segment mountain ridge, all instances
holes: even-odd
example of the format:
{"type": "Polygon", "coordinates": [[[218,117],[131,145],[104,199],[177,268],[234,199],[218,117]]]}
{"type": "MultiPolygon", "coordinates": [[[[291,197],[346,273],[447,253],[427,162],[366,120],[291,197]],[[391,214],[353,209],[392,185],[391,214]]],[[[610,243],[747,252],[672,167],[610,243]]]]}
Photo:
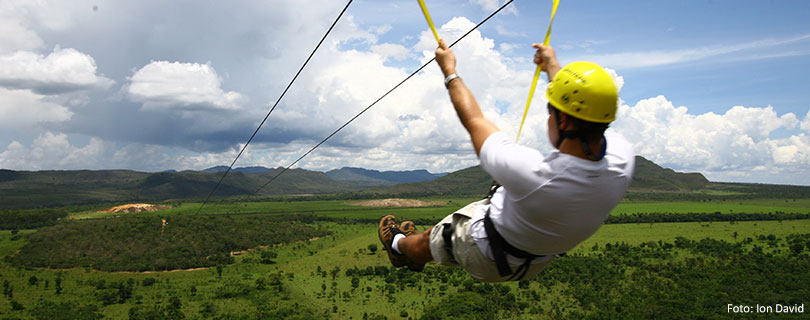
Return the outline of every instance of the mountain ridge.
{"type": "MultiPolygon", "coordinates": [[[[170,199],[198,199],[206,197],[222,177],[222,171],[211,172],[187,170],[176,172],[141,172],[129,170],[65,170],[19,171],[0,169],[0,209],[16,209],[141,201],[160,201],[170,199]]],[[[416,176],[428,177],[442,175],[432,180],[404,183],[396,183],[381,179],[386,171],[380,171],[357,168],[329,170],[332,173],[292,168],[268,185],[270,180],[284,168],[249,167],[245,170],[235,169],[221,182],[214,197],[300,195],[324,195],[328,198],[423,197],[435,196],[456,197],[484,196],[493,180],[478,165],[446,174],[432,174],[424,170],[407,171],[416,176]]],[[[810,197],[810,187],[794,186],[722,183],[711,182],[699,173],[682,173],[662,167],[642,157],[637,157],[634,179],[627,193],[635,199],[655,199],[645,196],[650,194],[665,195],[680,194],[689,195],[697,190],[722,191],[734,195],[754,192],[760,197],[784,197],[805,198],[810,197]]],[[[709,199],[718,195],[703,193],[702,197],[709,199]]]]}

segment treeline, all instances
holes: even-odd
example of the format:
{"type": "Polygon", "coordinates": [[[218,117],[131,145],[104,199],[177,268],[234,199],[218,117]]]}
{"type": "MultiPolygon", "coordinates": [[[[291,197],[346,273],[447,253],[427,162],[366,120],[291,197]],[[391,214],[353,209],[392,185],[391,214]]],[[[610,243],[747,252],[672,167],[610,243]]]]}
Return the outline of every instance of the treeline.
{"type": "MultiPolygon", "coordinates": [[[[674,243],[651,242],[635,245],[616,243],[594,248],[599,254],[567,256],[554,262],[534,280],[540,283],[541,288],[561,284],[565,286],[563,293],[571,298],[574,308],[565,308],[561,305],[541,311],[557,319],[567,318],[588,319],[706,319],[728,314],[728,304],[791,305],[807,303],[805,299],[810,295],[810,255],[806,252],[810,244],[810,234],[800,234],[780,239],[774,236],[761,237],[732,243],[708,238],[698,241],[678,237],[674,243]],[[671,259],[682,250],[692,253],[681,259],[671,259]],[[791,249],[786,252],[779,249],[787,241],[791,249]]],[[[735,314],[734,318],[760,318],[762,314],[735,314]]],[[[785,314],[780,316],[789,318],[802,316],[785,314]]]]}
{"type": "MultiPolygon", "coordinates": [[[[712,213],[639,213],[616,215],[611,215],[605,220],[604,224],[654,223],[683,222],[725,222],[748,221],[774,221],[791,220],[810,219],[810,213],[788,213],[782,212],[760,213],[732,213],[726,214],[718,212],[712,213]]],[[[378,219],[354,218],[329,219],[329,220],[346,223],[377,223],[378,219]]],[[[439,221],[435,219],[416,218],[411,220],[418,225],[434,225],[439,221]]]]}
{"type": "Polygon", "coordinates": [[[4,210],[0,211],[0,230],[9,230],[32,229],[48,226],[55,225],[59,219],[67,217],[68,213],[66,209],[44,209],[40,210],[4,210]]]}
{"type": "Polygon", "coordinates": [[[313,215],[261,215],[232,217],[211,215],[213,216],[177,216],[163,217],[157,216],[139,217],[135,216],[74,221],[40,229],[28,236],[28,241],[17,254],[6,258],[11,263],[18,266],[58,268],[87,267],[105,271],[140,271],[186,269],[200,267],[210,267],[234,263],[230,253],[256,247],[288,243],[327,235],[331,232],[313,223],[321,219],[313,215]]]}
{"type": "MultiPolygon", "coordinates": [[[[783,238],[767,235],[731,242],[709,238],[695,240],[679,237],[670,242],[658,241],[632,245],[625,243],[595,244],[587,253],[571,255],[554,260],[536,279],[520,281],[515,285],[481,283],[473,280],[463,269],[430,265],[421,273],[381,266],[353,267],[342,272],[339,268],[329,271],[320,269],[314,276],[334,280],[344,274],[351,283],[376,283],[376,288],[367,287],[367,291],[374,291],[376,298],[396,302],[398,291],[412,288],[427,296],[441,298],[428,301],[423,306],[421,319],[532,319],[536,318],[563,319],[712,319],[728,316],[727,304],[757,305],[787,305],[806,304],[805,298],[810,296],[810,234],[794,234],[783,238]]],[[[324,297],[341,296],[330,292],[334,286],[324,286],[324,297]]],[[[762,314],[734,314],[740,318],[756,318],[762,314]]],[[[784,318],[802,318],[799,314],[782,314],[784,318]]],[[[346,295],[354,299],[351,292],[346,295]]],[[[403,312],[402,317],[411,316],[403,312]]]]}
{"type": "Polygon", "coordinates": [[[720,222],[743,221],[776,221],[789,220],[810,219],[810,213],[789,213],[781,212],[759,213],[741,213],[725,214],[718,212],[712,213],[638,213],[609,216],[605,223],[606,224],[641,223],[689,222],[720,222]]]}

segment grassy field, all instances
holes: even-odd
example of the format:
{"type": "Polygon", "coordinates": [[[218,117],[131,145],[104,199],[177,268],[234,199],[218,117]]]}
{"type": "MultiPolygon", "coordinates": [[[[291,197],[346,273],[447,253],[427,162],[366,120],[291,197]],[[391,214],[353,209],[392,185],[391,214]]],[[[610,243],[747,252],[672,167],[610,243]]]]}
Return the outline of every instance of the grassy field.
{"type": "MultiPolygon", "coordinates": [[[[479,200],[481,198],[463,198],[441,199],[429,198],[420,200],[445,202],[445,205],[417,208],[379,207],[364,207],[347,204],[354,201],[337,200],[266,202],[212,202],[207,204],[200,210],[201,203],[187,202],[174,203],[175,207],[151,213],[138,213],[138,215],[155,215],[194,214],[198,212],[202,214],[239,214],[262,213],[276,214],[291,213],[309,213],[337,218],[362,219],[375,219],[390,213],[410,219],[424,219],[438,221],[445,216],[471,202],[479,200]]],[[[612,211],[611,215],[619,215],[633,213],[764,213],[774,212],[797,213],[810,213],[810,199],[757,199],[753,200],[719,201],[709,202],[622,202],[612,211]]],[[[81,219],[110,216],[114,214],[89,211],[70,214],[70,219],[81,219]]]]}
{"type": "Polygon", "coordinates": [[[617,215],[632,213],[711,213],[717,212],[724,213],[768,213],[773,212],[796,213],[806,213],[810,212],[810,199],[757,199],[755,200],[736,200],[704,202],[688,202],[684,201],[676,202],[626,202],[620,203],[610,214],[617,215]]]}
{"type": "MultiPolygon", "coordinates": [[[[187,319],[206,319],[218,317],[224,319],[255,318],[287,318],[293,316],[304,318],[365,319],[380,316],[390,319],[418,319],[431,305],[462,292],[463,283],[471,280],[462,269],[429,265],[424,273],[413,273],[404,269],[388,271],[389,261],[378,240],[374,220],[390,212],[402,219],[424,219],[437,221],[446,214],[476,199],[445,199],[446,205],[423,208],[377,208],[352,206],[343,201],[315,201],[216,203],[207,204],[201,213],[241,215],[251,213],[310,213],[336,218],[360,219],[354,223],[321,222],[335,234],[326,237],[263,249],[278,253],[273,265],[260,263],[260,251],[248,251],[235,256],[235,263],[221,267],[187,271],[152,272],[148,273],[102,272],[87,268],[58,270],[14,267],[7,262],[0,262],[0,279],[14,293],[0,300],[0,318],[28,319],[43,301],[96,306],[100,314],[109,319],[128,319],[134,307],[159,310],[170,307],[173,297],[180,304],[179,309],[187,319]],[[115,291],[115,284],[131,284],[131,296],[121,303],[102,304],[105,295],[115,291]],[[350,276],[346,270],[384,268],[385,275],[350,276]],[[63,288],[56,294],[56,281],[63,288]],[[372,252],[372,245],[380,250],[372,252]]],[[[593,236],[571,252],[571,256],[599,256],[604,244],[623,243],[634,245],[660,241],[671,244],[678,236],[697,241],[707,238],[733,243],[749,238],[758,239],[771,236],[782,240],[792,234],[806,234],[810,228],[810,220],[696,223],[658,223],[605,225],[593,236]]],[[[810,207],[810,199],[795,200],[752,200],[721,203],[684,202],[666,203],[621,203],[612,214],[642,212],[719,212],[729,213],[781,211],[806,213],[810,207]]],[[[546,287],[539,282],[531,282],[522,287],[517,283],[506,283],[505,287],[533,306],[508,318],[547,318],[555,310],[583,310],[571,295],[567,284],[559,283],[546,287]]],[[[15,234],[10,231],[0,231],[0,258],[14,254],[26,241],[24,236],[35,230],[22,230],[15,234]]],[[[178,203],[173,209],[139,215],[193,215],[199,207],[199,203],[178,203]]],[[[760,240],[746,246],[764,246],[767,253],[786,255],[789,249],[785,242],[770,247],[760,240]]],[[[79,220],[111,216],[107,214],[83,212],[71,214],[70,218],[79,220]]],[[[680,261],[695,255],[679,250],[671,261],[680,261]]],[[[729,316],[724,310],[716,310],[720,317],[729,316]]]]}
{"type": "MultiPolygon", "coordinates": [[[[224,268],[220,278],[214,268],[192,271],[141,273],[113,273],[82,269],[53,270],[33,269],[16,269],[4,263],[0,269],[1,279],[10,281],[10,286],[14,288],[14,300],[28,306],[41,299],[82,303],[96,300],[98,289],[86,284],[103,280],[107,283],[125,282],[132,278],[136,285],[132,302],[106,306],[100,309],[105,318],[126,319],[128,310],[134,305],[161,305],[171,296],[181,297],[183,314],[188,316],[201,314],[208,302],[221,315],[256,314],[256,299],[266,298],[265,293],[254,291],[256,280],[279,276],[284,280],[282,293],[267,293],[275,303],[307,306],[315,310],[328,310],[330,317],[342,319],[362,319],[364,315],[378,314],[396,319],[403,310],[409,310],[409,317],[418,317],[424,303],[451,293],[451,289],[442,293],[436,289],[443,284],[434,283],[402,288],[392,295],[393,301],[384,295],[386,282],[380,278],[360,277],[356,287],[352,287],[352,278],[345,275],[346,269],[389,265],[384,251],[369,252],[368,245],[379,245],[375,226],[371,224],[342,224],[330,223],[329,228],[336,231],[333,236],[275,248],[279,255],[275,265],[256,264],[257,254],[250,252],[237,256],[237,262],[224,268]],[[61,274],[63,291],[59,296],[54,293],[54,283],[61,274]],[[157,281],[151,286],[141,285],[146,278],[153,278],[157,281]],[[40,283],[34,286],[28,282],[31,277],[37,277],[40,283]],[[222,294],[234,286],[234,294],[222,294]],[[49,281],[50,286],[46,289],[43,281],[49,281]]],[[[781,238],[789,234],[807,232],[810,228],[810,221],[800,220],[780,223],[776,221],[702,224],[698,223],[671,223],[607,225],[571,253],[590,254],[592,245],[620,242],[632,244],[661,240],[668,243],[679,236],[694,240],[709,238],[732,241],[734,233],[740,238],[774,235],[781,238]]],[[[24,240],[11,241],[10,231],[2,231],[0,235],[0,254],[7,255],[18,249],[24,240]]],[[[9,303],[0,303],[0,315],[26,315],[10,309],[9,303]]],[[[428,265],[428,269],[460,271],[455,268],[428,265]]],[[[517,283],[508,283],[509,288],[517,289],[517,283]]],[[[453,275],[464,277],[463,273],[454,272],[453,275]]],[[[556,288],[548,293],[553,298],[556,288]]],[[[537,284],[532,284],[533,288],[540,289],[537,284]]]]}

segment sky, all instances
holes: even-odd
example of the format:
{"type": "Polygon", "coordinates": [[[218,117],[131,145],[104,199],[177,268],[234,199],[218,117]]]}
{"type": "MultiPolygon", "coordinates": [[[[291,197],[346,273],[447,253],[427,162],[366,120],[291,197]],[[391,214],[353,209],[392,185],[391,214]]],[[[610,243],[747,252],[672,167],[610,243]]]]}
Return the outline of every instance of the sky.
{"type": "MultiPolygon", "coordinates": [[[[230,164],[347,2],[331,0],[218,1],[0,0],[0,168],[18,170],[130,169],[139,171],[194,170],[230,164]]],[[[712,181],[810,185],[810,1],[561,1],[550,38],[561,64],[585,60],[602,64],[614,77],[621,92],[618,117],[610,129],[625,135],[639,155],[677,171],[702,173],[712,181]]],[[[355,0],[234,166],[285,167],[434,56],[436,43],[415,0],[355,0]]],[[[306,169],[324,171],[348,166],[382,170],[426,169],[431,172],[450,172],[478,164],[473,148],[450,103],[435,61],[295,166],[306,169]]],[[[532,43],[542,42],[548,27],[552,1],[517,0],[454,47],[459,75],[475,95],[486,116],[509,136],[516,136],[534,71],[532,43]]],[[[502,0],[425,0],[440,37],[453,42],[506,1],[502,0]]],[[[547,153],[553,151],[546,134],[545,77],[543,73],[519,143],[547,153]]]]}

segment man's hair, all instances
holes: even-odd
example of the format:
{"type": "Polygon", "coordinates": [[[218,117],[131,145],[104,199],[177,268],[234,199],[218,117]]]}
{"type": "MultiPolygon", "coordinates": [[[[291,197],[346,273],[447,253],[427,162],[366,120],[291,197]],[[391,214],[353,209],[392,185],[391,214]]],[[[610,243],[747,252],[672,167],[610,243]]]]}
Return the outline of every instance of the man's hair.
{"type": "MultiPolygon", "coordinates": [[[[586,121],[567,114],[566,114],[576,129],[572,131],[577,131],[577,136],[587,141],[593,141],[602,139],[605,130],[609,127],[609,123],[601,123],[586,121]]],[[[548,104],[549,113],[554,112],[557,121],[559,125],[561,111],[549,103],[548,104]]]]}

